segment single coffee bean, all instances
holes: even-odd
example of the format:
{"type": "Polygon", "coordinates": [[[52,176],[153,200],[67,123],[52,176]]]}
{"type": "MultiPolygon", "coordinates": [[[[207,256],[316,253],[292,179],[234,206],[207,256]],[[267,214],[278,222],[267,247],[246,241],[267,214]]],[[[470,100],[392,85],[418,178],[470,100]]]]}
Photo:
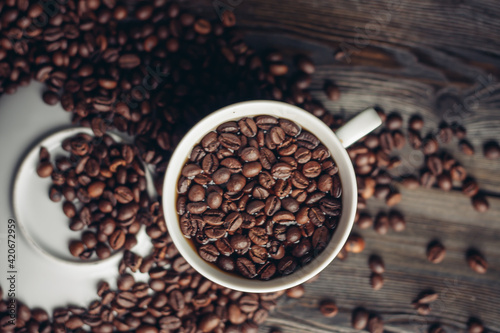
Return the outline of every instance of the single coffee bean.
{"type": "Polygon", "coordinates": [[[392,113],[388,115],[385,122],[386,127],[391,130],[396,130],[402,127],[402,116],[397,113],[392,113]]]}
{"type": "Polygon", "coordinates": [[[243,257],[239,257],[236,261],[236,267],[240,273],[241,274],[245,277],[249,278],[253,278],[257,275],[255,266],[250,260],[243,257]]]}
{"type": "Polygon", "coordinates": [[[468,140],[464,139],[462,139],[459,144],[459,147],[462,152],[467,155],[471,156],[475,154],[475,152],[474,148],[468,140]]]}
{"type": "Polygon", "coordinates": [[[499,159],[500,157],[500,145],[495,141],[489,141],[484,144],[483,149],[484,156],[488,159],[499,159]]]}
{"type": "Polygon", "coordinates": [[[324,91],[326,95],[328,98],[329,99],[333,101],[337,101],[340,97],[340,91],[338,87],[332,82],[327,82],[324,87],[324,91]]]}
{"type": "Polygon", "coordinates": [[[375,273],[382,274],[385,272],[385,266],[383,261],[382,258],[376,255],[372,255],[369,259],[369,266],[371,271],[375,273]]]}
{"type": "Polygon", "coordinates": [[[482,322],[479,319],[475,318],[470,318],[467,323],[467,329],[468,333],[482,333],[484,330],[484,326],[482,322]]]}
{"type": "Polygon", "coordinates": [[[244,164],[242,169],[242,173],[245,177],[250,178],[252,178],[256,176],[261,172],[262,168],[262,164],[258,162],[250,162],[244,164]]]}
{"type": "Polygon", "coordinates": [[[202,246],[201,246],[198,251],[199,251],[199,255],[206,261],[211,262],[216,262],[220,253],[219,252],[215,246],[211,244],[207,244],[202,246]]]}
{"type": "Polygon", "coordinates": [[[481,213],[485,212],[489,209],[489,205],[488,201],[484,195],[482,194],[478,194],[471,198],[472,204],[473,206],[476,211],[481,213]]]}
{"type": "Polygon", "coordinates": [[[54,169],[53,170],[53,166],[50,161],[46,160],[44,160],[40,162],[37,167],[37,173],[39,177],[45,178],[50,177],[54,169]]]}
{"type": "Polygon", "coordinates": [[[410,129],[414,131],[418,131],[422,130],[424,123],[424,122],[423,118],[419,115],[414,115],[409,119],[409,123],[408,125],[410,129]]]}
{"type": "Polygon", "coordinates": [[[443,167],[441,159],[435,155],[431,155],[427,157],[426,164],[429,170],[436,176],[440,175],[442,173],[443,169],[443,167]]]}
{"type": "Polygon", "coordinates": [[[248,137],[254,137],[257,133],[257,126],[255,122],[252,118],[244,118],[238,121],[238,125],[242,134],[248,137]]]}
{"type": "Polygon", "coordinates": [[[356,308],[353,312],[351,321],[352,327],[358,330],[363,330],[367,325],[369,317],[369,315],[368,311],[363,308],[356,308]]]}
{"type": "Polygon", "coordinates": [[[112,249],[117,250],[123,247],[123,246],[125,242],[125,233],[120,229],[116,229],[109,237],[109,243],[112,249]]]}
{"type": "Polygon", "coordinates": [[[370,333],[383,333],[384,331],[384,325],[383,321],[379,316],[375,315],[374,315],[369,318],[367,328],[370,333]]]}
{"type": "Polygon", "coordinates": [[[71,241],[69,245],[69,250],[72,255],[76,257],[78,257],[82,254],[85,249],[83,242],[79,241],[71,241]]]}
{"type": "Polygon", "coordinates": [[[249,255],[253,262],[257,264],[264,264],[267,262],[268,258],[268,254],[267,250],[263,247],[256,245],[255,245],[250,248],[249,255]]]}
{"type": "Polygon", "coordinates": [[[259,160],[260,156],[260,150],[254,147],[247,147],[243,149],[240,154],[241,159],[245,161],[246,162],[251,162],[259,160]]]}
{"type": "Polygon", "coordinates": [[[328,318],[330,318],[335,317],[338,313],[338,308],[333,300],[325,300],[320,303],[319,308],[322,315],[328,318]]]}
{"type": "Polygon", "coordinates": [[[439,187],[444,191],[450,191],[452,187],[452,181],[451,177],[449,173],[442,173],[442,174],[438,176],[437,181],[439,187]]]}
{"type": "Polygon", "coordinates": [[[219,256],[217,263],[218,267],[225,271],[230,271],[228,272],[234,271],[236,266],[233,258],[225,256],[219,256]]]}
{"type": "Polygon", "coordinates": [[[299,285],[294,287],[293,287],[286,290],[286,293],[287,297],[295,299],[301,298],[303,297],[305,293],[305,289],[303,285],[299,285]]]}
{"type": "Polygon", "coordinates": [[[452,180],[457,181],[464,181],[467,176],[467,173],[465,169],[461,166],[457,164],[451,168],[450,173],[452,180]]]}
{"type": "MultiPolygon", "coordinates": [[[[50,200],[54,202],[58,202],[62,200],[62,195],[60,189],[54,185],[52,185],[49,192],[49,196],[50,200]]],[[[70,200],[65,197],[67,200],[72,201],[70,200]]]]}
{"type": "Polygon", "coordinates": [[[365,246],[365,242],[363,238],[357,235],[353,234],[354,235],[350,235],[345,245],[346,252],[359,253],[363,251],[365,246]]]}
{"type": "Polygon", "coordinates": [[[374,272],[374,273],[371,274],[370,279],[370,284],[373,290],[379,290],[383,287],[384,281],[384,279],[382,275],[374,272]]]}
{"type": "Polygon", "coordinates": [[[404,217],[400,212],[392,210],[391,212],[390,210],[389,217],[388,215],[390,225],[394,231],[399,232],[403,231],[406,227],[406,223],[404,217]]]}
{"type": "Polygon", "coordinates": [[[443,261],[445,257],[446,251],[444,247],[441,243],[435,241],[430,243],[427,249],[427,259],[431,262],[436,264],[441,262],[443,261]]]}
{"type": "Polygon", "coordinates": [[[486,272],[488,268],[488,264],[482,255],[482,254],[475,250],[469,250],[466,257],[468,265],[473,271],[477,273],[482,274],[486,273],[486,272]]]}
{"type": "Polygon", "coordinates": [[[470,197],[472,197],[476,195],[479,191],[479,187],[477,183],[474,179],[470,178],[467,178],[463,183],[462,188],[462,192],[466,195],[470,197]]]}

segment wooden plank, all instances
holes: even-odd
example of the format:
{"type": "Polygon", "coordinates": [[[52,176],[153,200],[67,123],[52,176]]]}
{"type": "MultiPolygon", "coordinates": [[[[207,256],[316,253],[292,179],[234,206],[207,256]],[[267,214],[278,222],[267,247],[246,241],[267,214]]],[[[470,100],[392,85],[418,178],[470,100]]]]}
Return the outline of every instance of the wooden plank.
{"type": "MultiPolygon", "coordinates": [[[[354,307],[363,306],[382,315],[388,332],[425,332],[431,324],[441,322],[448,332],[464,332],[469,316],[477,316],[483,320],[489,332],[500,332],[500,161],[487,160],[482,155],[482,143],[493,138],[500,141],[500,83],[500,2],[491,0],[424,0],[420,1],[400,0],[369,1],[365,0],[281,0],[225,1],[231,6],[248,43],[257,50],[280,49],[289,57],[297,53],[307,53],[318,65],[311,87],[313,97],[322,102],[333,113],[348,118],[368,106],[378,105],[389,111],[400,111],[405,121],[414,113],[422,114],[426,121],[423,133],[434,132],[441,121],[446,119],[447,109],[457,104],[461,111],[455,119],[466,126],[469,139],[476,149],[476,155],[469,157],[459,152],[456,141],[443,147],[457,159],[480,184],[482,190],[488,192],[491,210],[484,214],[476,213],[471,207],[469,199],[461,194],[458,187],[448,194],[436,189],[401,190],[404,199],[396,208],[405,214],[408,228],[403,232],[380,236],[372,230],[354,230],[364,236],[367,244],[364,253],[349,256],[345,262],[335,261],[320,275],[319,281],[306,285],[306,296],[299,300],[283,299],[259,332],[268,332],[271,327],[281,327],[284,332],[352,332],[349,315],[354,307]],[[370,290],[367,258],[373,253],[381,255],[386,263],[385,286],[379,291],[370,290]],[[441,294],[440,300],[434,304],[432,314],[426,317],[416,315],[410,303],[419,292],[430,287],[441,294]],[[471,272],[465,261],[465,250],[474,246],[483,252],[489,263],[489,270],[484,276],[471,272]],[[440,239],[447,249],[446,259],[438,266],[427,262],[425,254],[427,244],[434,239],[440,239]],[[318,302],[326,297],[335,299],[340,309],[339,316],[330,319],[322,317],[318,310],[318,302]],[[333,79],[340,88],[343,97],[337,102],[328,101],[322,91],[324,79],[333,79]],[[340,48],[349,52],[348,57],[339,61],[333,56],[340,48]]],[[[401,152],[403,165],[393,173],[418,172],[423,161],[421,155],[408,148],[401,152]]],[[[185,4],[202,15],[216,17],[212,2],[185,4]]],[[[379,200],[368,200],[368,212],[375,213],[389,210],[379,200]]]]}
{"type": "MultiPolygon", "coordinates": [[[[490,211],[485,214],[475,213],[468,198],[462,195],[457,187],[448,194],[436,189],[401,190],[404,199],[397,207],[406,215],[407,229],[403,232],[380,236],[372,230],[354,230],[365,237],[367,243],[365,251],[342,262],[337,260],[322,273],[319,280],[306,286],[306,296],[299,300],[283,299],[259,332],[268,332],[271,327],[280,327],[286,332],[352,332],[349,315],[354,307],[363,306],[378,313],[385,319],[387,332],[425,332],[430,324],[441,322],[448,332],[464,331],[469,316],[482,318],[489,332],[500,332],[500,201],[500,162],[484,159],[481,146],[486,139],[499,139],[500,113],[496,112],[500,105],[498,77],[500,73],[500,3],[492,1],[394,1],[402,5],[396,10],[387,11],[387,1],[276,1],[242,1],[234,10],[240,26],[245,30],[247,43],[259,50],[274,48],[282,50],[288,56],[301,52],[310,55],[318,65],[311,88],[313,96],[335,114],[343,114],[347,118],[368,106],[378,105],[389,111],[401,112],[405,121],[414,113],[422,114],[427,122],[422,133],[434,132],[446,113],[446,106],[466,106],[457,119],[467,127],[469,139],[478,152],[471,158],[458,151],[456,141],[443,147],[459,161],[490,195],[490,211]],[[379,291],[370,290],[367,258],[374,253],[381,255],[386,263],[385,286],[379,291]],[[433,312],[428,317],[418,316],[410,303],[420,291],[431,288],[440,293],[441,299],[433,305],[433,312]],[[489,263],[488,273],[480,276],[469,269],[465,260],[465,250],[474,246],[483,252],[489,263]],[[434,239],[440,239],[447,249],[446,259],[438,266],[427,262],[425,254],[427,244],[434,239]],[[380,19],[381,15],[391,16],[378,33],[369,36],[367,47],[355,43],[360,31],[380,19]],[[335,299],[341,310],[336,318],[324,318],[318,311],[318,302],[326,297],[335,299]],[[321,90],[325,79],[334,79],[343,95],[339,102],[328,101],[321,90]],[[333,56],[343,42],[354,50],[348,60],[336,61],[333,56]]],[[[403,164],[395,173],[418,172],[424,159],[408,147],[401,153],[403,164]]],[[[368,212],[388,211],[382,202],[373,199],[368,202],[368,212]]],[[[213,15],[213,8],[207,6],[196,9],[205,14],[213,15]]]]}

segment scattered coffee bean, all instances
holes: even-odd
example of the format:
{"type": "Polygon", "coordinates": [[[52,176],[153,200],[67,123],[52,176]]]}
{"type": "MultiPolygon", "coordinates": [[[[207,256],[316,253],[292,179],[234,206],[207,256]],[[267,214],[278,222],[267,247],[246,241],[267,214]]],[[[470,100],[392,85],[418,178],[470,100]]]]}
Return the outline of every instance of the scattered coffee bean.
{"type": "Polygon", "coordinates": [[[340,91],[338,86],[337,86],[332,82],[326,82],[324,89],[326,95],[330,100],[335,101],[339,100],[340,96],[340,91]]]}
{"type": "Polygon", "coordinates": [[[466,155],[470,155],[468,156],[474,155],[475,151],[473,147],[469,141],[465,139],[462,139],[459,144],[459,147],[463,154],[464,153],[466,155]]]}
{"type": "Polygon", "coordinates": [[[357,308],[353,310],[351,322],[353,328],[359,330],[363,330],[367,326],[369,317],[369,314],[367,310],[363,308],[357,308]]]}
{"type": "Polygon", "coordinates": [[[376,255],[371,255],[373,256],[370,256],[368,264],[371,271],[378,274],[383,274],[385,271],[385,266],[383,261],[381,257],[376,255]]]}
{"type": "Polygon", "coordinates": [[[471,269],[475,272],[480,274],[484,274],[486,273],[488,268],[488,264],[481,253],[478,251],[473,249],[468,251],[467,250],[466,259],[468,264],[471,269]]]}
{"type": "Polygon", "coordinates": [[[345,248],[347,252],[358,253],[362,252],[365,246],[365,242],[363,238],[359,235],[351,234],[348,239],[345,245],[345,248]]]}
{"type": "Polygon", "coordinates": [[[437,241],[432,241],[429,245],[427,249],[427,259],[431,262],[436,264],[441,262],[443,261],[445,257],[446,251],[444,247],[441,243],[437,241]]]}
{"type": "Polygon", "coordinates": [[[484,325],[483,324],[479,319],[475,318],[470,318],[467,323],[467,329],[468,333],[483,333],[484,329],[484,325]]]}
{"type": "Polygon", "coordinates": [[[305,292],[305,288],[301,285],[299,285],[297,286],[286,290],[286,295],[290,298],[299,298],[303,297],[305,292]]]}
{"type": "Polygon", "coordinates": [[[319,306],[321,314],[326,317],[331,318],[336,316],[338,312],[338,308],[334,301],[330,300],[324,300],[322,301],[321,301],[319,306]]]}
{"type": "Polygon", "coordinates": [[[499,159],[500,157],[500,145],[495,141],[489,141],[484,144],[483,150],[484,156],[488,159],[499,159]]]}
{"type": "Polygon", "coordinates": [[[474,196],[473,196],[471,200],[472,200],[472,204],[475,210],[481,213],[482,213],[486,212],[489,208],[489,204],[486,198],[483,194],[478,194],[474,196]]]}
{"type": "Polygon", "coordinates": [[[368,321],[367,330],[371,333],[383,333],[384,331],[384,323],[382,319],[379,316],[375,315],[371,315],[368,321]]]}
{"type": "Polygon", "coordinates": [[[384,279],[382,275],[377,273],[372,273],[370,277],[370,282],[371,286],[374,290],[378,290],[381,289],[384,283],[384,279]]]}

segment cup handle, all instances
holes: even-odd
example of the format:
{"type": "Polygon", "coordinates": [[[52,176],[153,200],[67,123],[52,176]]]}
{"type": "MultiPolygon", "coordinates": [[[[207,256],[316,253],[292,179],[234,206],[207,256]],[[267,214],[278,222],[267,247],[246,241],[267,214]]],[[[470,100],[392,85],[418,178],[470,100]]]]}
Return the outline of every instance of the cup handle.
{"type": "Polygon", "coordinates": [[[354,143],[363,137],[371,132],[382,124],[382,120],[374,108],[370,108],[365,110],[356,116],[341,127],[335,132],[336,135],[345,149],[354,143]]]}

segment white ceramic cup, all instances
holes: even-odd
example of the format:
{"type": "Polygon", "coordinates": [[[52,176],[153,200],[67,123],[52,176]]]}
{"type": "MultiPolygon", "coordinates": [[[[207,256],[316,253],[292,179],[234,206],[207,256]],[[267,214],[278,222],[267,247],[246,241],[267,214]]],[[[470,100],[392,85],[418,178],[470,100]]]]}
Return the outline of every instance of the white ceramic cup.
{"type": "Polygon", "coordinates": [[[293,287],[306,281],[322,271],[337,255],[345,243],[352,229],[357,205],[357,189],[355,173],[351,161],[345,148],[358,140],[376,128],[381,124],[381,120],[377,113],[374,109],[365,110],[343,126],[334,133],[328,126],[319,119],[308,112],[293,105],[274,101],[249,101],[230,105],[212,113],[199,122],[184,136],[171,157],[164,181],[162,202],[166,222],[171,238],[181,254],[193,268],[208,279],[220,285],[233,289],[246,292],[272,292],[293,287]],[[328,245],[319,255],[306,265],[298,268],[295,272],[289,275],[276,277],[268,281],[245,278],[236,274],[227,273],[219,269],[214,265],[203,260],[192,245],[190,239],[185,238],[180,228],[179,217],[176,212],[177,184],[182,169],[188,158],[193,147],[198,144],[207,133],[214,130],[222,123],[247,117],[253,117],[260,115],[268,115],[291,120],[316,136],[329,150],[338,168],[342,186],[342,214],[338,225],[328,245]]]}

